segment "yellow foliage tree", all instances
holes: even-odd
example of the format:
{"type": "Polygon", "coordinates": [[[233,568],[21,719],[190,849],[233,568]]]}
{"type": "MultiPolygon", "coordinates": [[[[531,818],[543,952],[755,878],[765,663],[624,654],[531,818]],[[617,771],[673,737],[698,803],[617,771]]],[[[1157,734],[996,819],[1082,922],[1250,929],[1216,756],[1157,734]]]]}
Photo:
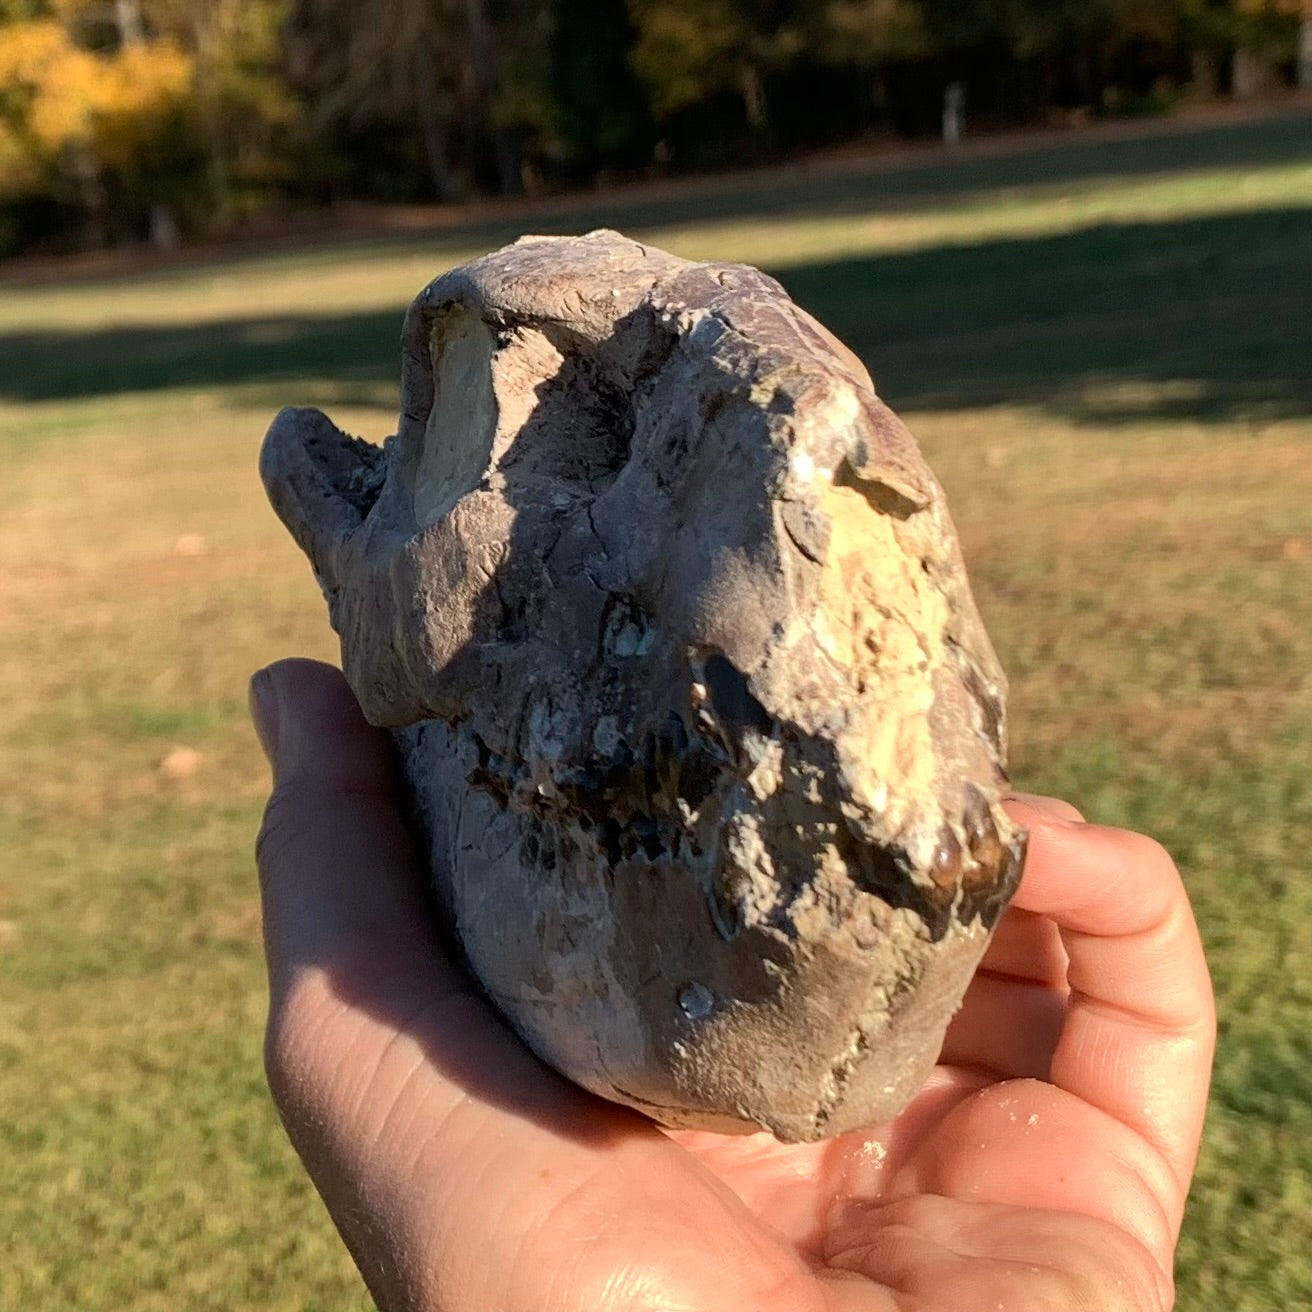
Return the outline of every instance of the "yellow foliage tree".
{"type": "Polygon", "coordinates": [[[193,61],[169,40],[152,40],[124,46],[113,53],[92,52],[77,45],[67,27],[55,20],[17,22],[0,28],[0,195],[20,195],[59,177],[76,185],[84,195],[108,169],[130,169],[142,148],[165,127],[170,116],[186,103],[193,76],[193,61]]]}

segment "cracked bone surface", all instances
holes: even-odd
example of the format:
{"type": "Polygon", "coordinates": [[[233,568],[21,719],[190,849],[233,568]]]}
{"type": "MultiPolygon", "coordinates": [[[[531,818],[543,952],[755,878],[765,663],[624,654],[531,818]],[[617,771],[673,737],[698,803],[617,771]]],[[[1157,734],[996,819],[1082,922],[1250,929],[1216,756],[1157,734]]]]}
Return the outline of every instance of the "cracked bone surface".
{"type": "Polygon", "coordinates": [[[267,436],[261,468],[274,507],[311,560],[341,638],[344,669],[370,721],[393,730],[447,935],[498,1009],[535,1053],[580,1085],[671,1125],[813,1140],[895,1116],[922,1086],[992,929],[1018,882],[1025,839],[998,806],[1005,779],[1004,681],[972,600],[942,490],[855,356],[756,269],[688,262],[605,231],[579,238],[528,238],[441,276],[417,298],[405,322],[400,432],[380,448],[347,436],[316,410],[284,410],[267,436]]]}

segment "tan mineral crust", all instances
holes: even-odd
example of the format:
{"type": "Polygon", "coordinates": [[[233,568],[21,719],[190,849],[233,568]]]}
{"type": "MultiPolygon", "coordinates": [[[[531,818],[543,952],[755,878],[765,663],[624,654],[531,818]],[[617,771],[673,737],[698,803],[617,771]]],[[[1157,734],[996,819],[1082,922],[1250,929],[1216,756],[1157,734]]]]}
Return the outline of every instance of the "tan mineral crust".
{"type": "Polygon", "coordinates": [[[745,266],[688,262],[604,230],[578,238],[530,237],[441,276],[417,298],[405,322],[400,431],[381,448],[345,435],[317,410],[284,410],[266,438],[261,469],[274,507],[311,560],[341,638],[344,670],[370,721],[392,729],[444,927],[489,998],[534,1052],[579,1085],[671,1125],[809,1141],[891,1118],[917,1093],[935,1063],[945,1030],[1021,873],[1024,839],[998,806],[1005,783],[1004,679],[976,611],[941,488],[856,357],[763,274],[745,266]]]}

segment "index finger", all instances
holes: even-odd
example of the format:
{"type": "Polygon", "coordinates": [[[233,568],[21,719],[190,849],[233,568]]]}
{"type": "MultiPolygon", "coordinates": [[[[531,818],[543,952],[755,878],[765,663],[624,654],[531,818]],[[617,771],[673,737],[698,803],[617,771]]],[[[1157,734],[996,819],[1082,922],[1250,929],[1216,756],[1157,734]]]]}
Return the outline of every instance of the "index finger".
{"type": "Polygon", "coordinates": [[[1136,1130],[1162,1154],[1185,1193],[1193,1171],[1205,1113],[1215,1036],[1215,1011],[1209,974],[1187,892],[1172,859],[1157,842],[1128,831],[1085,824],[1023,799],[1007,804],[1012,816],[1031,830],[1025,873],[1014,904],[1054,920],[1069,954],[1068,981],[1071,992],[1066,1019],[1051,1063],[1051,1081],[1136,1130]]]}

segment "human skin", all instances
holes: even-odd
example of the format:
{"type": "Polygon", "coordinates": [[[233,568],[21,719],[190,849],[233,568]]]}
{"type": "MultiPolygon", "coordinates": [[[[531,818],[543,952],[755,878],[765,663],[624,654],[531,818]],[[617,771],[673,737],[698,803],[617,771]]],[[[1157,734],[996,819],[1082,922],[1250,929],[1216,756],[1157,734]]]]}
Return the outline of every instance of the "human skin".
{"type": "Polygon", "coordinates": [[[766,1135],[735,1137],[667,1130],[574,1088],[531,1056],[448,959],[433,933],[382,734],[368,726],[338,671],[299,659],[270,666],[251,682],[255,727],[273,768],[274,787],[257,847],[270,984],[265,1066],[286,1129],[379,1306],[387,1312],[1095,1312],[1159,1312],[1173,1305],[1172,1258],[1201,1134],[1216,1030],[1212,991],[1189,901],[1171,858],[1150,838],[1085,823],[1070,805],[1045,798],[1013,798],[1008,811],[1032,832],[1024,879],[950,1030],[934,1077],[897,1121],[818,1144],[783,1145],[766,1135]]]}

